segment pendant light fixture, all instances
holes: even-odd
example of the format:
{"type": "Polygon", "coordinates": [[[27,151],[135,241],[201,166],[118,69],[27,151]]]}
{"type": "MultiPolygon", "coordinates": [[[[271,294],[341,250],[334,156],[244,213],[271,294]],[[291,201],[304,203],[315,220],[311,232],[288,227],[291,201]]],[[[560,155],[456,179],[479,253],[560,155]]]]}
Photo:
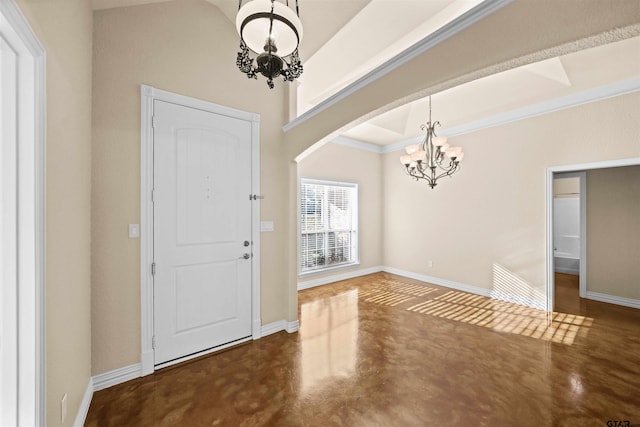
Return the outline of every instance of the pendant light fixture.
{"type": "Polygon", "coordinates": [[[289,0],[285,3],[274,0],[251,0],[242,6],[243,1],[239,0],[238,13],[236,19],[236,27],[240,37],[240,50],[237,55],[236,66],[250,78],[257,78],[257,74],[261,74],[266,77],[268,85],[272,90],[274,86],[273,79],[281,75],[285,81],[293,81],[303,73],[303,67],[298,54],[298,47],[303,35],[302,24],[299,18],[298,1],[295,0],[295,11],[289,7],[289,0]],[[256,54],[255,65],[251,53],[256,54]]]}
{"type": "Polygon", "coordinates": [[[429,95],[429,122],[425,125],[421,125],[421,129],[427,131],[426,136],[422,143],[410,145],[405,148],[406,154],[400,157],[400,161],[405,167],[407,174],[417,180],[422,179],[426,180],[428,185],[433,189],[437,184],[437,180],[446,176],[450,176],[458,170],[460,162],[464,156],[461,147],[451,147],[447,142],[447,137],[441,136],[437,136],[435,132],[435,127],[441,124],[437,121],[432,123],[431,114],[431,98],[429,95]]]}

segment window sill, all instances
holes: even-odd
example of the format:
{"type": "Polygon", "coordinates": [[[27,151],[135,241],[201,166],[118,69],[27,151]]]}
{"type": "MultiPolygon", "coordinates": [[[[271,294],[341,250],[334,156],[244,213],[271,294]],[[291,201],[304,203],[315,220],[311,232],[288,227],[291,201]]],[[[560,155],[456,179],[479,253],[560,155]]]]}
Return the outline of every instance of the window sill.
{"type": "Polygon", "coordinates": [[[312,271],[307,271],[298,274],[298,277],[301,278],[307,277],[324,274],[331,272],[350,268],[355,267],[360,265],[360,261],[353,261],[355,262],[346,263],[320,269],[310,270],[312,271]]]}

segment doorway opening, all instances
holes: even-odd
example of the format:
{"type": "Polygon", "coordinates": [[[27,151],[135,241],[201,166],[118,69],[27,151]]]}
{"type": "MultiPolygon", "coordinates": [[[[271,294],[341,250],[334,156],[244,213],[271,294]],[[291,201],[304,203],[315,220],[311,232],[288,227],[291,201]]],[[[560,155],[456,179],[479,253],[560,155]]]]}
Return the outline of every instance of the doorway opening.
{"type": "MultiPolygon", "coordinates": [[[[565,263],[570,262],[571,255],[566,255],[576,252],[575,243],[567,242],[557,250],[554,230],[556,226],[554,219],[555,208],[554,210],[555,200],[554,183],[556,178],[580,177],[580,221],[579,252],[580,256],[578,268],[579,284],[579,298],[590,299],[638,308],[640,308],[640,299],[632,296],[619,296],[598,287],[590,287],[587,275],[587,245],[588,237],[587,232],[591,223],[587,214],[588,203],[587,198],[587,176],[590,171],[612,169],[618,169],[622,167],[640,165],[640,157],[547,168],[546,215],[547,232],[546,241],[546,265],[547,285],[546,289],[547,311],[551,312],[555,309],[556,281],[556,267],[558,256],[570,259],[560,262],[565,263]],[[573,250],[562,250],[565,248],[573,248],[573,250]]],[[[608,224],[615,220],[612,216],[605,220],[605,225],[597,228],[607,236],[608,224]]],[[[606,283],[612,281],[606,278],[599,283],[606,283]]],[[[601,264],[601,258],[596,256],[595,260],[601,264]]],[[[590,260],[595,259],[590,255],[590,260]]]]}
{"type": "Polygon", "coordinates": [[[579,309],[580,299],[586,297],[586,171],[577,172],[555,173],[553,181],[553,262],[555,302],[554,311],[568,311],[569,307],[573,309],[579,309]],[[558,307],[561,301],[562,306],[558,307]]]}

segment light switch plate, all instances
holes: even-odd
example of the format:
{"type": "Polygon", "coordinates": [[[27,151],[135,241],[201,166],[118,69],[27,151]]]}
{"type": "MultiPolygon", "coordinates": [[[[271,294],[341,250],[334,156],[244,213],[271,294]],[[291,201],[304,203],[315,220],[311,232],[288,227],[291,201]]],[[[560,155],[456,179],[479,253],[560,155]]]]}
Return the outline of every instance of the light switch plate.
{"type": "Polygon", "coordinates": [[[140,236],[140,225],[138,224],[129,224],[129,238],[139,238],[140,236]]]}
{"type": "Polygon", "coordinates": [[[270,232],[274,231],[274,222],[272,221],[261,221],[260,226],[261,233],[262,232],[270,232]]]}

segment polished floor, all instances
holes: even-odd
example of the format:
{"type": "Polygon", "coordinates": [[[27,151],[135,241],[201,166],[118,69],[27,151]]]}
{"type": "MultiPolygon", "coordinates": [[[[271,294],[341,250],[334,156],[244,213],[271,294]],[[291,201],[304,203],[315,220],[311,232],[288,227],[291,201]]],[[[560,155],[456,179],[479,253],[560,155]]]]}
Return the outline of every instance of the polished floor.
{"type": "Polygon", "coordinates": [[[556,275],[556,311],[552,314],[383,273],[366,276],[299,292],[300,332],[295,334],[279,333],[95,393],[85,426],[516,426],[607,426],[609,421],[618,420],[640,425],[640,311],[577,298],[577,276],[556,275]]]}

